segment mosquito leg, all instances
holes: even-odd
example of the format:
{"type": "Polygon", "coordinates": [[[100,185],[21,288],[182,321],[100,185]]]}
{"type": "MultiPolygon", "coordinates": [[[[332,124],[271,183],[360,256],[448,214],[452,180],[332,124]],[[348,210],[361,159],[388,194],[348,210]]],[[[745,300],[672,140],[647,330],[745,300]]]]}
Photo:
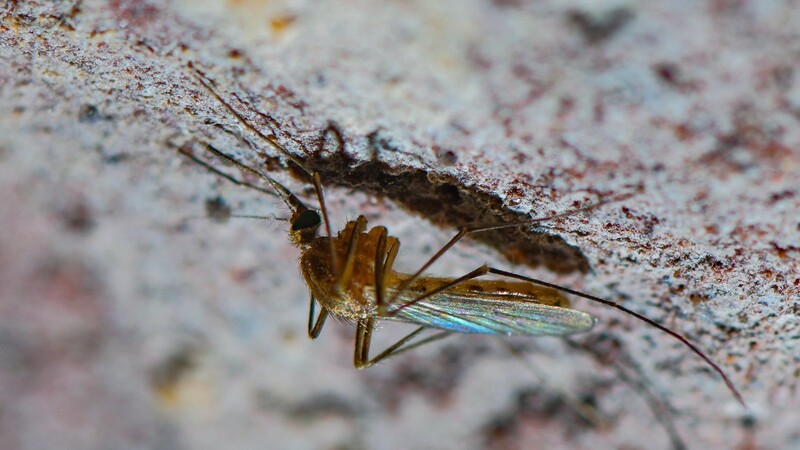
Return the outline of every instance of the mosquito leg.
{"type": "Polygon", "coordinates": [[[399,251],[400,241],[396,238],[388,235],[387,240],[387,245],[388,249],[387,256],[385,264],[385,273],[387,274],[391,272],[393,265],[399,251]]]}
{"type": "Polygon", "coordinates": [[[380,291],[381,295],[377,298],[378,309],[377,314],[379,316],[387,316],[388,304],[385,297],[385,293],[386,279],[392,272],[393,265],[399,250],[399,240],[396,238],[391,236],[387,236],[386,241],[387,241],[386,246],[388,249],[382,268],[382,272],[380,280],[381,289],[378,289],[378,283],[376,280],[376,293],[380,291]]]}
{"type": "Polygon", "coordinates": [[[592,210],[609,203],[623,200],[630,197],[635,194],[626,194],[604,200],[579,208],[559,214],[500,224],[485,226],[466,227],[459,230],[457,234],[426,262],[422,267],[403,283],[390,300],[390,304],[412,283],[417,279],[436,261],[458,242],[463,238],[469,235],[481,232],[509,228],[513,228],[557,219],[592,210]]]}
{"type": "Polygon", "coordinates": [[[373,318],[369,318],[358,322],[356,333],[356,342],[354,356],[354,364],[356,368],[363,368],[371,366],[381,361],[409,350],[444,338],[452,333],[443,331],[430,336],[410,344],[408,344],[411,340],[425,329],[425,327],[419,327],[389,347],[374,358],[369,359],[369,351],[372,333],[375,323],[373,318]]]}
{"type": "Polygon", "coordinates": [[[330,223],[327,212],[327,208],[325,203],[322,185],[321,180],[319,173],[315,171],[312,174],[312,180],[318,201],[320,206],[320,210],[322,214],[325,223],[326,231],[328,236],[332,237],[332,233],[330,223]]]}
{"type": "Polygon", "coordinates": [[[320,176],[318,172],[312,172],[312,178],[313,184],[320,207],[320,209],[325,227],[326,233],[331,239],[329,240],[330,244],[333,266],[334,272],[338,271],[338,256],[335,249],[331,227],[323,192],[321,180],[320,176]]]}
{"type": "MultiPolygon", "coordinates": [[[[415,342],[410,342],[426,328],[419,327],[383,351],[371,360],[369,354],[372,334],[375,324],[375,319],[371,317],[358,322],[356,332],[356,340],[354,352],[354,365],[358,368],[368,367],[388,358],[429,343],[442,339],[452,333],[446,332],[440,332],[415,342]]],[[[399,250],[399,242],[396,238],[388,237],[388,231],[383,227],[376,227],[379,231],[374,263],[374,282],[379,316],[386,309],[385,296],[385,278],[390,271],[399,250]]]]}
{"type": "Polygon", "coordinates": [[[397,255],[397,239],[393,238],[392,245],[387,253],[386,249],[389,239],[389,234],[385,227],[374,227],[378,232],[378,242],[375,246],[375,265],[374,270],[375,282],[375,299],[378,306],[378,316],[382,315],[386,310],[386,303],[385,299],[386,291],[386,276],[391,270],[394,259],[397,255]]]}
{"type": "Polygon", "coordinates": [[[684,336],[664,326],[645,316],[614,302],[562,286],[525,276],[495,268],[487,267],[488,273],[492,273],[498,275],[527,282],[554,289],[564,292],[615,308],[642,321],[655,328],[656,328],[678,340],[707,363],[713,370],[719,374],[731,392],[740,404],[746,405],[740,393],[736,388],[728,377],[717,364],[710,359],[705,353],[693,344],[684,336]]]}
{"type": "Polygon", "coordinates": [[[484,265],[463,276],[458,278],[404,304],[387,314],[394,315],[399,311],[431,296],[471,279],[490,273],[535,284],[564,292],[615,308],[644,322],[651,326],[660,330],[676,339],[705,361],[714,371],[718,373],[734,396],[741,404],[745,405],[742,396],[722,369],[697,347],[682,335],[664,326],[645,316],[614,302],[562,286],[484,265]]]}
{"type": "Polygon", "coordinates": [[[512,345],[511,343],[503,339],[496,340],[504,346],[506,350],[520,362],[536,380],[537,384],[554,393],[563,402],[568,405],[581,417],[595,428],[601,429],[606,427],[609,421],[596,406],[591,405],[584,402],[567,392],[561,387],[555,386],[541,370],[527,359],[521,350],[512,345]]]}
{"type": "Polygon", "coordinates": [[[385,291],[385,269],[384,265],[386,261],[386,256],[387,232],[384,228],[380,234],[376,246],[374,265],[374,283],[377,306],[379,312],[385,309],[384,295],[385,291]]]}
{"type": "MultiPolygon", "coordinates": [[[[444,330],[412,343],[409,343],[410,339],[417,335],[417,330],[414,331],[385,350],[368,362],[367,366],[371,366],[389,358],[419,347],[443,339],[453,334],[444,330]]],[[[424,329],[424,327],[419,328],[424,329]]]]}
{"type": "MultiPolygon", "coordinates": [[[[623,358],[613,358],[610,363],[618,378],[630,386],[639,396],[649,408],[658,423],[662,426],[669,438],[674,450],[685,450],[687,447],[679,433],[673,419],[674,410],[666,399],[660,397],[646,381],[646,378],[641,368],[623,348],[623,358]],[[634,374],[627,373],[626,366],[630,367],[634,374]]],[[[588,345],[567,338],[565,340],[570,346],[581,350],[589,354],[601,365],[605,365],[608,360],[608,355],[588,345]]]]}
{"type": "Polygon", "coordinates": [[[356,219],[355,224],[352,228],[352,232],[349,238],[345,263],[340,273],[338,274],[337,285],[341,287],[347,285],[352,275],[355,263],[355,260],[358,249],[358,242],[362,234],[366,228],[366,219],[364,216],[360,216],[356,219]]]}
{"type": "Polygon", "coordinates": [[[310,299],[308,325],[308,337],[315,340],[321,332],[329,313],[328,309],[323,306],[322,305],[320,313],[315,322],[314,319],[316,299],[311,294],[310,299]]]}
{"type": "Polygon", "coordinates": [[[388,313],[389,316],[395,316],[398,312],[423,300],[460,284],[466,281],[480,277],[489,273],[490,268],[486,265],[482,265],[476,269],[466,274],[440,286],[412,300],[405,303],[389,312],[388,313]]]}
{"type": "MultiPolygon", "coordinates": [[[[386,259],[383,264],[383,272],[381,278],[381,282],[383,287],[382,297],[378,297],[378,316],[385,316],[389,305],[386,301],[386,291],[385,293],[386,280],[392,272],[392,267],[394,267],[394,261],[397,257],[397,254],[400,250],[400,242],[396,237],[390,236],[386,236],[386,246],[389,249],[386,253],[386,259]]],[[[377,282],[376,284],[376,293],[377,291],[377,282]]]]}
{"type": "Polygon", "coordinates": [[[362,368],[367,366],[370,343],[372,330],[374,327],[374,323],[372,319],[365,319],[357,321],[354,351],[354,366],[357,368],[362,368]]]}

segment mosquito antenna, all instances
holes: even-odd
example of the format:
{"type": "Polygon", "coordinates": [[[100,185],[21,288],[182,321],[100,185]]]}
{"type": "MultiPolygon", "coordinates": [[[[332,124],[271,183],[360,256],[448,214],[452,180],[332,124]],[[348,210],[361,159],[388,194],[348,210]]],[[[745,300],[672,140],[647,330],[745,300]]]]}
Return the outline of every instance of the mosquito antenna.
{"type": "MultiPolygon", "coordinates": [[[[263,133],[254,126],[219,95],[212,85],[212,81],[201,71],[194,67],[194,63],[188,62],[188,68],[193,71],[200,84],[206,88],[218,102],[219,102],[246,128],[267,142],[280,153],[301,168],[305,173],[311,177],[318,200],[326,232],[329,237],[333,237],[330,223],[324,199],[321,180],[318,172],[313,172],[306,167],[296,156],[289,152],[277,139],[274,135],[267,135],[263,133]]],[[[334,269],[338,271],[338,257],[333,240],[330,240],[330,248],[334,269]]],[[[303,205],[303,209],[309,209],[298,200],[299,204],[303,205]]],[[[342,142],[340,134],[337,141],[342,142]]],[[[277,182],[270,181],[274,186],[277,182]]]]}
{"type": "MultiPolygon", "coordinates": [[[[282,217],[273,216],[250,215],[244,215],[232,214],[230,215],[226,215],[223,220],[232,219],[246,219],[278,221],[285,222],[289,222],[290,219],[282,217]]],[[[212,216],[206,215],[201,216],[199,215],[194,215],[192,216],[188,216],[183,219],[184,221],[195,220],[204,220],[219,221],[216,219],[212,216]]]]}
{"type": "Polygon", "coordinates": [[[292,212],[300,211],[308,209],[303,202],[284,186],[260,169],[254,168],[244,164],[224,153],[220,151],[210,144],[205,144],[207,150],[219,158],[229,163],[242,170],[255,175],[269,182],[284,202],[292,212]]]}
{"type": "Polygon", "coordinates": [[[251,124],[237,111],[221,97],[211,85],[211,82],[205,74],[194,66],[192,62],[188,62],[188,67],[194,72],[195,76],[202,85],[246,128],[270,144],[275,149],[298,166],[311,177],[313,173],[308,170],[302,162],[295,156],[286,150],[274,135],[266,135],[251,124]]]}
{"type": "Polygon", "coordinates": [[[209,164],[205,161],[197,157],[190,151],[182,147],[175,146],[174,144],[169,144],[180,153],[190,159],[197,164],[200,165],[210,172],[227,180],[237,185],[251,189],[276,197],[281,197],[273,190],[267,189],[248,182],[239,180],[224,172],[209,164]]]}
{"type": "Polygon", "coordinates": [[[713,361],[701,350],[693,344],[684,336],[664,326],[645,316],[623,306],[615,302],[562,286],[533,278],[520,275],[494,268],[489,268],[489,272],[494,274],[518,279],[561,291],[598,303],[617,309],[642,321],[653,327],[658,329],[671,336],[679,341],[700,357],[721,376],[727,386],[739,403],[746,408],[748,408],[741,394],[728,377],[717,364],[713,361]]]}
{"type": "Polygon", "coordinates": [[[269,216],[253,215],[229,215],[228,218],[245,219],[268,220],[280,221],[285,222],[290,222],[289,218],[282,217],[278,217],[274,215],[269,216]]]}

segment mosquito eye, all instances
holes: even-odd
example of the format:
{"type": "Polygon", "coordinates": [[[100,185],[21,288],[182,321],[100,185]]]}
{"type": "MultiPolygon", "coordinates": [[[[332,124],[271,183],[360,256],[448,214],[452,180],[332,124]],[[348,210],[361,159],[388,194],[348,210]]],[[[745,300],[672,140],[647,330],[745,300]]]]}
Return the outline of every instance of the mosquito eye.
{"type": "Polygon", "coordinates": [[[321,221],[319,214],[315,211],[310,210],[306,210],[301,213],[292,223],[292,230],[294,231],[317,227],[320,225],[321,221]]]}

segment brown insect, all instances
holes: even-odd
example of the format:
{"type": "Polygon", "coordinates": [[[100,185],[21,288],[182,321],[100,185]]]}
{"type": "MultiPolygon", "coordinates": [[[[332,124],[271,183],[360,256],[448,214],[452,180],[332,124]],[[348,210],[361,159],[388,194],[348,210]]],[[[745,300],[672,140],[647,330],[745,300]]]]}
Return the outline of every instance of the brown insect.
{"type": "Polygon", "coordinates": [[[246,165],[208,144],[205,148],[215,156],[267,182],[271,190],[239,180],[217,169],[187,150],[180,151],[208,170],[242,186],[279,196],[291,211],[289,240],[301,250],[300,269],[310,292],[308,334],[313,340],[319,336],[330,314],[356,323],[354,365],[358,368],[368,367],[388,358],[455,333],[473,333],[503,335],[566,335],[590,330],[595,323],[595,318],[584,312],[572,309],[565,293],[615,308],[672,336],[700,357],[720,375],[737,400],[744,405],[742,396],[720,367],[685,337],[651,319],[614,302],[562,286],[485,265],[457,278],[425,276],[425,271],[464,237],[489,230],[528,226],[588,211],[629,196],[602,201],[561,214],[509,223],[463,228],[413,274],[397,272],[393,267],[401,243],[382,226],[368,227],[364,215],[350,222],[336,235],[332,233],[320,177],[284,148],[274,135],[264,135],[219,95],[208,78],[190,65],[200,83],[246,128],[271,145],[310,176],[319,205],[319,211],[310,208],[288,189],[262,170],[246,165]],[[375,356],[370,356],[370,344],[378,319],[412,323],[420,326],[375,356]],[[478,279],[486,274],[494,274],[514,281],[478,279]],[[440,332],[424,337],[419,336],[427,327],[440,332]],[[318,236],[319,228],[324,225],[326,236],[318,236]],[[320,314],[315,318],[316,303],[320,305],[320,314]]]}

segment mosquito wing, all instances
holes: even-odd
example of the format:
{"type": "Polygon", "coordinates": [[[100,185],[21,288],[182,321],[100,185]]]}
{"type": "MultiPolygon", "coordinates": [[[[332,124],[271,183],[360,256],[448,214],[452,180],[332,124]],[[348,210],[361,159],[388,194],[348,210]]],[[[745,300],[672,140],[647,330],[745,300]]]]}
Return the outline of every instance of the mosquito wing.
{"type": "Polygon", "coordinates": [[[408,322],[453,332],[504,335],[526,335],[530,336],[549,335],[564,335],[588,331],[593,327],[596,319],[587,313],[565,307],[542,304],[532,300],[491,298],[491,295],[466,295],[462,292],[447,292],[410,304],[414,298],[398,299],[398,303],[391,309],[388,319],[408,322]]]}

